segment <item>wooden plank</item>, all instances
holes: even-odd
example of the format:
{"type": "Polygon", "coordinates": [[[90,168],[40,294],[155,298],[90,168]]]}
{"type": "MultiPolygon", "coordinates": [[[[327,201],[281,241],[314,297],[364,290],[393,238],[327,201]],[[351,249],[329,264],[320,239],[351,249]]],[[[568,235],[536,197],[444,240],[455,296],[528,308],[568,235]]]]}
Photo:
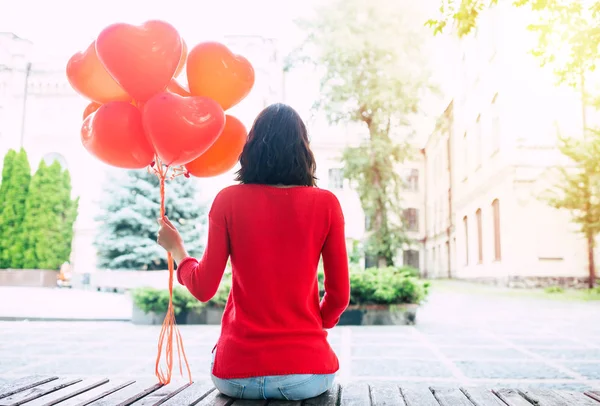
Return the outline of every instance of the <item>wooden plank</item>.
{"type": "Polygon", "coordinates": [[[67,400],[59,405],[62,406],[86,406],[115,392],[135,383],[135,380],[121,380],[113,381],[109,380],[109,382],[101,386],[67,400]]]}
{"type": "Polygon", "coordinates": [[[91,403],[84,403],[85,405],[102,406],[126,406],[130,405],[162,387],[162,385],[157,383],[152,384],[147,380],[142,380],[144,381],[136,382],[108,395],[91,403]]]}
{"type": "Polygon", "coordinates": [[[370,404],[370,390],[368,384],[364,383],[356,382],[352,382],[342,387],[341,393],[340,406],[364,406],[370,404]]]}
{"type": "Polygon", "coordinates": [[[476,406],[506,406],[492,391],[481,388],[461,388],[461,390],[470,401],[476,406]]]}
{"type": "Polygon", "coordinates": [[[139,401],[135,403],[135,406],[158,406],[164,404],[168,400],[189,387],[192,384],[188,383],[172,383],[168,385],[162,387],[156,391],[143,398],[139,401]]]}
{"type": "Polygon", "coordinates": [[[589,406],[600,406],[600,403],[587,396],[582,393],[569,391],[564,391],[554,391],[557,395],[566,401],[568,405],[589,406]]]}
{"type": "Polygon", "coordinates": [[[598,402],[600,402],[600,392],[596,391],[589,391],[585,392],[585,395],[593,399],[598,402]]]}
{"type": "Polygon", "coordinates": [[[509,406],[531,406],[531,403],[521,396],[516,390],[510,389],[501,389],[493,391],[497,396],[509,406]]]}
{"type": "Polygon", "coordinates": [[[403,399],[400,390],[396,384],[380,383],[371,384],[370,386],[371,404],[374,406],[405,406],[406,404],[403,399]]]}
{"type": "Polygon", "coordinates": [[[193,405],[202,406],[229,406],[233,404],[234,400],[222,394],[216,390],[214,390],[206,397],[198,403],[193,405]]]}
{"type": "Polygon", "coordinates": [[[433,395],[441,406],[473,406],[473,404],[460,389],[456,388],[442,388],[432,387],[430,389],[433,395]]]}
{"type": "Polygon", "coordinates": [[[2,399],[15,394],[19,392],[24,391],[45,383],[58,379],[58,377],[52,376],[44,376],[37,375],[33,376],[30,376],[19,379],[0,386],[0,399],[2,399]]]}
{"type": "Polygon", "coordinates": [[[88,379],[67,387],[48,395],[42,397],[28,403],[27,406],[54,406],[66,400],[73,398],[78,395],[88,392],[93,389],[102,385],[106,384],[109,380],[105,378],[101,379],[95,378],[97,379],[88,379]]]}
{"type": "Polygon", "coordinates": [[[82,381],[80,379],[64,378],[60,378],[17,393],[0,400],[0,406],[18,406],[54,392],[82,381]]]}
{"type": "Polygon", "coordinates": [[[315,398],[308,399],[304,401],[304,406],[337,406],[340,396],[342,388],[339,384],[334,384],[333,388],[329,391],[315,398]]]}
{"type": "Polygon", "coordinates": [[[238,399],[240,400],[236,400],[231,404],[234,406],[265,406],[269,403],[268,402],[267,400],[252,400],[238,399]]]}
{"type": "Polygon", "coordinates": [[[195,382],[191,385],[168,400],[162,406],[195,406],[213,392],[216,391],[212,382],[204,381],[202,382],[195,382]]]}
{"type": "MultiPolygon", "coordinates": [[[[293,401],[277,400],[273,400],[268,402],[268,406],[302,406],[302,401],[293,401]]],[[[237,404],[238,403],[234,403],[234,406],[237,404]]]]}
{"type": "Polygon", "coordinates": [[[569,406],[569,404],[561,398],[557,396],[554,392],[550,390],[536,389],[530,389],[526,390],[519,390],[522,396],[526,399],[531,403],[535,405],[544,406],[569,406]]]}
{"type": "Polygon", "coordinates": [[[439,406],[439,404],[429,389],[424,387],[415,387],[409,388],[405,387],[401,387],[400,390],[404,400],[407,406],[439,406]]]}

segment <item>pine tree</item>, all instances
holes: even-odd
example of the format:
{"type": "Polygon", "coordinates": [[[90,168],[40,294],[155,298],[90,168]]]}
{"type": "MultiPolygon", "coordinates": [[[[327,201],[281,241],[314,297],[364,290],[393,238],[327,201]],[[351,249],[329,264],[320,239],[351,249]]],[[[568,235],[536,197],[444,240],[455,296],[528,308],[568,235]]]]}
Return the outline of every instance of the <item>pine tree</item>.
{"type": "MultiPolygon", "coordinates": [[[[156,176],[145,171],[129,171],[121,179],[112,179],[105,189],[105,198],[101,204],[102,213],[96,220],[101,222],[95,245],[98,251],[98,267],[108,269],[143,270],[167,270],[166,255],[164,251],[156,242],[157,224],[160,208],[159,182],[156,176]]],[[[204,221],[205,208],[196,199],[197,191],[193,180],[179,177],[166,183],[166,214],[177,227],[186,243],[186,247],[190,255],[199,255],[202,251],[202,234],[197,225],[204,221]]]]}
{"type": "Polygon", "coordinates": [[[31,179],[31,170],[25,150],[21,149],[19,153],[11,149],[5,157],[2,178],[2,183],[0,187],[0,268],[20,268],[22,263],[24,246],[21,243],[22,227],[25,214],[25,209],[28,192],[31,179]]]}
{"type": "Polygon", "coordinates": [[[73,233],[73,223],[76,216],[77,206],[77,200],[71,200],[70,178],[67,171],[63,171],[60,163],[55,161],[48,167],[43,160],[32,179],[26,205],[25,218],[23,224],[22,242],[25,247],[23,268],[58,269],[61,264],[69,260],[70,250],[73,233]]]}

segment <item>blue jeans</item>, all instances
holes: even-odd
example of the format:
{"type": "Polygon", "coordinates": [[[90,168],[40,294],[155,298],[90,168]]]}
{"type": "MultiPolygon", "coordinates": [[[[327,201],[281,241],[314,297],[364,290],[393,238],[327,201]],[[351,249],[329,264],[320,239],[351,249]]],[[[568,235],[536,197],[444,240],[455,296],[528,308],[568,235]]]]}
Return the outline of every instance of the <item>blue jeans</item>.
{"type": "Polygon", "coordinates": [[[211,373],[212,380],[216,388],[223,394],[235,399],[263,400],[263,399],[286,400],[295,401],[309,399],[320,395],[331,389],[334,382],[335,374],[328,374],[324,375],[314,374],[288,375],[257,377],[241,379],[221,379],[212,375],[212,369],[214,361],[214,351],[211,366],[211,373]]]}

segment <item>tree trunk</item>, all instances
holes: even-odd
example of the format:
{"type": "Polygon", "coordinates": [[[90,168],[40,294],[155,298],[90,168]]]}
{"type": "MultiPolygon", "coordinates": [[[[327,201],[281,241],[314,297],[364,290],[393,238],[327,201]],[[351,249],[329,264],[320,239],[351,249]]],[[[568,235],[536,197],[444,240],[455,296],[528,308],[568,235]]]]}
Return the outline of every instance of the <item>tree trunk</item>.
{"type": "Polygon", "coordinates": [[[595,259],[594,256],[595,246],[595,242],[594,235],[588,232],[587,238],[588,260],[588,270],[589,278],[588,285],[590,289],[594,288],[596,279],[595,259]]]}

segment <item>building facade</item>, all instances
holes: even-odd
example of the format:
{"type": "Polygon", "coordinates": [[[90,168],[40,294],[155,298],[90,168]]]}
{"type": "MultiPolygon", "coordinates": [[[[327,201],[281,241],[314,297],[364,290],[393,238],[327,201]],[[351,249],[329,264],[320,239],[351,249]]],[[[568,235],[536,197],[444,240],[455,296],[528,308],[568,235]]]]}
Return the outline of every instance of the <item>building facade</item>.
{"type": "Polygon", "coordinates": [[[576,136],[582,133],[581,105],[574,91],[557,85],[550,69],[540,67],[538,62],[529,52],[535,45],[536,37],[525,29],[531,18],[527,11],[501,4],[483,14],[478,31],[457,44],[456,83],[452,102],[440,121],[447,123],[443,131],[437,130],[431,135],[424,151],[428,158],[427,197],[428,228],[426,245],[431,264],[426,267],[432,276],[502,280],[515,284],[539,283],[550,278],[584,278],[587,274],[586,246],[566,212],[550,208],[542,196],[554,180],[554,168],[567,164],[556,147],[558,134],[576,136]],[[440,245],[445,255],[452,255],[445,266],[438,264],[440,245]],[[434,158],[438,155],[448,157],[447,169],[434,168],[443,158],[434,158]]]}

